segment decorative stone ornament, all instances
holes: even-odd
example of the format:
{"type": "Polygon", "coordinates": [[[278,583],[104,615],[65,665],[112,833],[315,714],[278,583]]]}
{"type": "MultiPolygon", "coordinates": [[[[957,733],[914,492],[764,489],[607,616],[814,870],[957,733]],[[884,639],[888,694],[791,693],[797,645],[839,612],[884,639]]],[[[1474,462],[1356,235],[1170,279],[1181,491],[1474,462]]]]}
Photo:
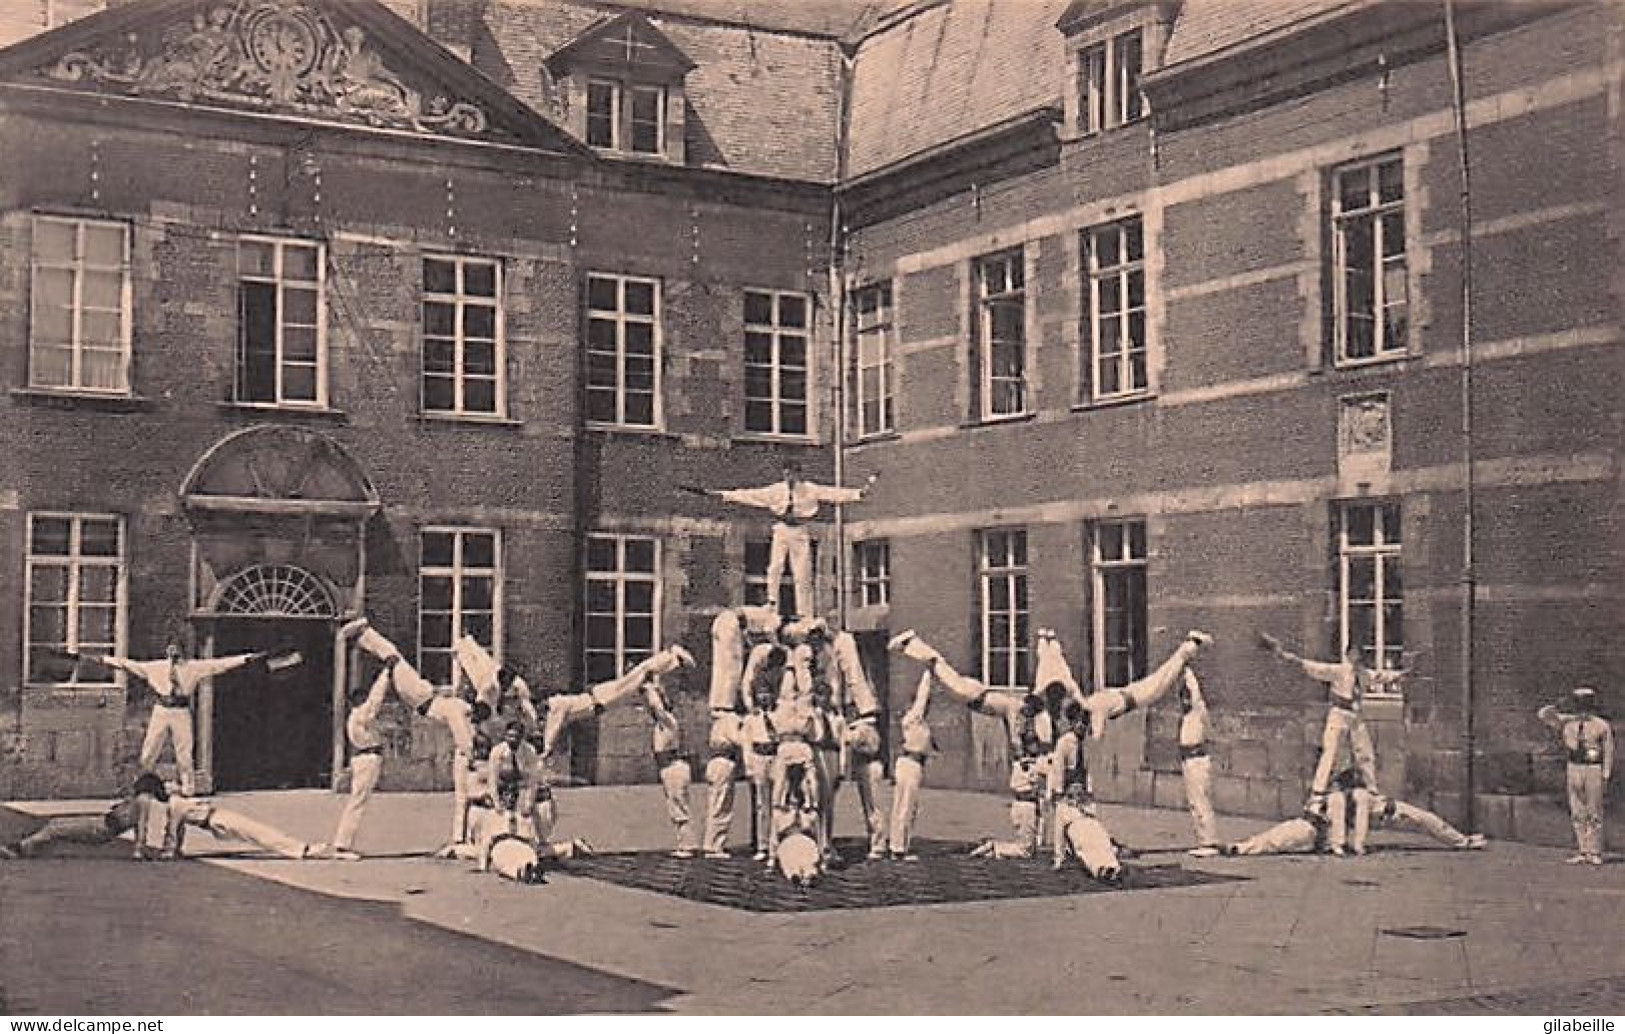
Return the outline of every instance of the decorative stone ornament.
{"type": "Polygon", "coordinates": [[[109,85],[133,96],[171,97],[185,102],[200,101],[359,122],[378,127],[476,136],[486,133],[489,124],[483,110],[474,104],[438,95],[427,100],[391,69],[368,43],[364,29],[354,24],[339,30],[323,12],[300,0],[240,0],[233,6],[223,4],[196,11],[189,24],[173,26],[158,37],[138,32],[127,35],[123,46],[100,46],[63,55],[45,74],[57,80],[109,85]]]}

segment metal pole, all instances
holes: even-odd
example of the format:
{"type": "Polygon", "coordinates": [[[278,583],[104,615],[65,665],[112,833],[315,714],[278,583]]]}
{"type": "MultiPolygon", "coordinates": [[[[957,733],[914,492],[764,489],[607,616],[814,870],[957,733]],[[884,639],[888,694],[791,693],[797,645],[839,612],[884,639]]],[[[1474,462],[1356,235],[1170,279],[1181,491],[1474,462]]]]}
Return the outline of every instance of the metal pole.
{"type": "MultiPolygon", "coordinates": [[[[845,313],[846,295],[846,279],[844,271],[844,236],[842,207],[838,185],[832,193],[828,267],[832,330],[835,344],[834,397],[834,478],[836,486],[844,486],[846,473],[847,379],[848,348],[845,313]]],[[[848,563],[844,506],[836,505],[834,523],[836,611],[838,627],[845,630],[848,620],[848,563]]],[[[847,126],[852,63],[850,55],[843,55],[841,70],[842,77],[836,123],[838,172],[843,178],[847,141],[847,126]]]]}
{"type": "Polygon", "coordinates": [[[1475,534],[1475,479],[1472,296],[1472,215],[1463,62],[1456,30],[1454,0],[1444,0],[1445,29],[1460,180],[1461,248],[1461,366],[1460,389],[1462,451],[1464,472],[1460,626],[1461,630],[1460,674],[1464,715],[1466,826],[1469,833],[1478,831],[1476,756],[1475,616],[1476,601],[1475,534]]]}

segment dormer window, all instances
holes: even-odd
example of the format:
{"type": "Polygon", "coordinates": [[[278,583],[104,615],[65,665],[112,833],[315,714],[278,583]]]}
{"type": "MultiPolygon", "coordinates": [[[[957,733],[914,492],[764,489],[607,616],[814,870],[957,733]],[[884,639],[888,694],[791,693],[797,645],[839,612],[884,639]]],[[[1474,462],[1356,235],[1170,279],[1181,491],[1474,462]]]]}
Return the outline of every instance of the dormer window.
{"type": "Polygon", "coordinates": [[[657,156],[665,153],[666,129],[666,88],[659,86],[646,86],[605,79],[590,79],[587,85],[586,140],[591,147],[657,156]]]}
{"type": "Polygon", "coordinates": [[[643,13],[627,12],[594,26],[548,58],[548,71],[569,89],[571,128],[587,145],[607,154],[682,163],[684,159],[684,79],[694,65],[643,13]]]}
{"type": "Polygon", "coordinates": [[[1080,50],[1078,56],[1078,93],[1079,129],[1080,133],[1093,133],[1131,123],[1143,118],[1146,107],[1140,88],[1143,56],[1142,33],[1137,29],[1080,50]]]}
{"type": "Polygon", "coordinates": [[[1112,3],[1095,0],[1076,0],[1056,24],[1067,40],[1070,83],[1065,95],[1066,127],[1070,136],[1079,137],[1100,133],[1145,120],[1149,110],[1140,86],[1144,77],[1159,66],[1174,15],[1174,4],[1141,0],[1112,3]]]}

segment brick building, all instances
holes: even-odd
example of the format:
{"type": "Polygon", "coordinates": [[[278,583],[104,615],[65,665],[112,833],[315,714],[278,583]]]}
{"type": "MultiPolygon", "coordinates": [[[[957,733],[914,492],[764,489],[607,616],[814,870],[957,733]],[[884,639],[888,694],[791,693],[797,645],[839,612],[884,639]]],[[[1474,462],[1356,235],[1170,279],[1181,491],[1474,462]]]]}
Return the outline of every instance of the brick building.
{"type": "MultiPolygon", "coordinates": [[[[607,670],[663,639],[703,652],[710,615],[760,588],[764,525],[676,490],[767,481],[790,455],[826,478],[880,475],[839,547],[826,528],[819,577],[828,604],[843,561],[850,623],[873,652],[886,633],[912,626],[990,684],[1023,685],[1032,628],[1053,626],[1100,682],[1130,679],[1194,625],[1221,637],[1201,671],[1212,702],[1219,807],[1264,816],[1295,811],[1312,765],[1323,705],[1313,685],[1253,647],[1259,629],[1326,656],[1353,642],[1410,677],[1370,709],[1387,786],[1461,819],[1468,776],[1461,626],[1467,435],[1462,434],[1462,195],[1442,6],[1411,3],[1251,0],[727,4],[721,0],[475,0],[389,3],[126,3],[27,40],[0,53],[0,316],[7,342],[0,571],[27,590],[1,599],[2,793],[101,792],[125,772],[143,704],[50,660],[61,644],[152,653],[177,629],[214,652],[271,639],[301,643],[312,680],[217,687],[199,703],[207,769],[221,787],[324,783],[343,774],[336,699],[352,675],[329,645],[334,619],[361,606],[435,671],[449,628],[468,628],[553,683],[607,670]],[[301,749],[254,754],[266,728],[301,749]]],[[[1621,24],[1608,5],[1458,3],[1472,201],[1476,628],[1472,704],[1478,823],[1492,835],[1561,840],[1561,760],[1532,710],[1577,681],[1619,706],[1621,593],[1621,24]]],[[[1181,803],[1170,714],[1114,728],[1093,769],[1107,799],[1181,803]]],[[[1004,746],[990,723],[943,707],[933,782],[1000,789],[1004,746]]],[[[576,742],[576,774],[601,781],[646,777],[642,718],[627,711],[576,742]]],[[[422,784],[442,743],[402,718],[390,780],[422,784]]]]}

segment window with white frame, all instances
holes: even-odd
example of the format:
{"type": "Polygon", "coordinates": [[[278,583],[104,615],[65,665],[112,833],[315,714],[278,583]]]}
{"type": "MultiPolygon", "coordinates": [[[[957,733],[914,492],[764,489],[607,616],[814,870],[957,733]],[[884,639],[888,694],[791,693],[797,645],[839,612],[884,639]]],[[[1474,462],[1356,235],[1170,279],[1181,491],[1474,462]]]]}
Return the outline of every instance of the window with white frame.
{"type": "Polygon", "coordinates": [[[1379,670],[1402,669],[1404,646],[1402,551],[1400,507],[1396,502],[1359,502],[1342,503],[1338,516],[1338,550],[1341,651],[1356,647],[1362,651],[1364,662],[1379,670]]]}
{"type": "Polygon", "coordinates": [[[1023,250],[1019,248],[979,259],[975,264],[976,336],[976,364],[979,375],[980,419],[992,419],[1026,413],[1027,404],[1026,363],[1026,294],[1023,250]]]}
{"type": "Polygon", "coordinates": [[[1408,350],[1409,318],[1403,162],[1399,155],[1391,155],[1339,168],[1333,174],[1332,206],[1336,358],[1339,363],[1361,363],[1403,354],[1408,350]]]}
{"type": "Polygon", "coordinates": [[[660,425],[660,282],[654,279],[598,273],[587,276],[586,419],[596,424],[652,428],[660,425]]]}
{"type": "Polygon", "coordinates": [[[1083,383],[1087,386],[1086,399],[1099,401],[1135,395],[1148,390],[1145,248],[1142,219],[1135,217],[1085,231],[1083,235],[1083,255],[1088,287],[1084,333],[1087,355],[1083,383]]]}
{"type": "Polygon", "coordinates": [[[978,539],[979,595],[978,604],[980,631],[982,681],[988,686],[1002,689],[1025,688],[1030,685],[1031,669],[1027,545],[1025,529],[1000,529],[980,532],[978,539]]]}
{"type": "MultiPolygon", "coordinates": [[[[123,521],[119,516],[102,514],[30,513],[28,517],[24,614],[25,628],[24,683],[33,685],[78,682],[77,666],[65,653],[98,656],[122,653],[126,602],[126,563],[123,521]]],[[[89,668],[97,686],[115,683],[111,670],[98,665],[89,668]]]]}
{"type": "Polygon", "coordinates": [[[324,255],[322,246],[312,242],[249,237],[239,240],[237,251],[238,291],[238,344],[234,398],[241,403],[322,405],[326,400],[323,282],[324,255]]]}
{"type": "MultiPolygon", "coordinates": [[[[744,542],[743,596],[745,604],[751,606],[765,605],[768,598],[768,582],[767,573],[771,557],[771,541],[750,539],[744,542]]],[[[781,574],[778,597],[781,616],[788,620],[797,617],[793,575],[787,562],[781,574]]],[[[809,562],[816,581],[817,561],[817,542],[812,542],[809,562]]]]}
{"type": "Polygon", "coordinates": [[[586,679],[592,684],[616,678],[654,653],[659,633],[659,540],[653,537],[615,534],[591,534],[587,540],[584,643],[586,679]]]}
{"type": "Polygon", "coordinates": [[[1094,526],[1091,545],[1092,613],[1094,651],[1093,664],[1101,687],[1122,687],[1148,674],[1148,622],[1146,568],[1146,530],[1143,520],[1103,521],[1094,526]]]}
{"type": "Polygon", "coordinates": [[[438,686],[451,684],[453,644],[462,636],[472,636],[480,645],[500,657],[502,569],[500,532],[494,529],[441,527],[423,529],[420,536],[418,670],[423,677],[438,686]]]}
{"type": "Polygon", "coordinates": [[[895,431],[894,404],[895,389],[893,348],[896,341],[891,283],[863,286],[854,292],[852,305],[855,343],[852,359],[853,428],[859,438],[895,431]]]}
{"type": "Polygon", "coordinates": [[[637,154],[660,155],[664,153],[667,130],[665,120],[666,92],[665,87],[628,83],[617,80],[593,79],[587,83],[586,125],[588,146],[637,154]]]}
{"type": "Polygon", "coordinates": [[[865,607],[889,605],[891,587],[889,541],[882,539],[855,543],[853,548],[854,558],[854,580],[858,606],[865,607]]]}
{"type": "Polygon", "coordinates": [[[29,387],[125,395],[130,391],[131,325],[129,226],[123,223],[37,215],[33,221],[30,312],[29,387]]]}
{"type": "Polygon", "coordinates": [[[503,340],[500,263],[492,259],[461,256],[427,256],[423,259],[422,308],[423,355],[422,402],[424,412],[443,414],[497,416],[503,412],[503,340]]]}
{"type": "Polygon", "coordinates": [[[808,435],[809,332],[810,328],[808,297],[804,294],[774,291],[746,291],[744,300],[745,318],[745,428],[748,432],[792,436],[808,435]]]}
{"type": "Polygon", "coordinates": [[[1093,133],[1135,122],[1144,117],[1145,104],[1140,85],[1143,69],[1143,47],[1141,31],[1136,28],[1077,51],[1078,128],[1081,133],[1093,133]]]}

